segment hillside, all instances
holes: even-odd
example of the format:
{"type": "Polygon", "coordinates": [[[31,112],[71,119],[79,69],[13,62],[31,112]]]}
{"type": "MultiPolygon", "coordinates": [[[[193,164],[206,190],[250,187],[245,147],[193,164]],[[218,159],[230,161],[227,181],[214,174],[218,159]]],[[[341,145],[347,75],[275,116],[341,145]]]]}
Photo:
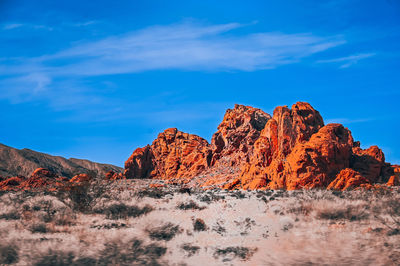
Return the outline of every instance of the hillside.
{"type": "Polygon", "coordinates": [[[77,174],[84,173],[92,173],[103,177],[108,171],[121,172],[123,168],[108,164],[103,164],[81,159],[72,158],[68,159],[58,156],[54,156],[47,154],[38,152],[28,149],[17,149],[1,144],[0,145],[0,176],[6,177],[9,176],[30,176],[33,171],[38,168],[46,168],[58,175],[70,178],[77,174]]]}

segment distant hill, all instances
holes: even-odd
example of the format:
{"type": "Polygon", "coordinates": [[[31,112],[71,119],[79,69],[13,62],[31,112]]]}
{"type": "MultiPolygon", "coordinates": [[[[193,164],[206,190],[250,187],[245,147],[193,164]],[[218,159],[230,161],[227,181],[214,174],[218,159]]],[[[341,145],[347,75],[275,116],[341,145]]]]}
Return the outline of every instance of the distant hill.
{"type": "Polygon", "coordinates": [[[4,177],[21,175],[26,177],[30,176],[35,169],[40,168],[46,168],[59,175],[71,178],[75,175],[81,173],[92,173],[102,177],[109,171],[122,172],[123,169],[114,165],[97,163],[88,160],[72,158],[68,159],[58,156],[54,156],[47,154],[38,152],[28,149],[17,149],[1,144],[0,145],[0,176],[4,177]]]}

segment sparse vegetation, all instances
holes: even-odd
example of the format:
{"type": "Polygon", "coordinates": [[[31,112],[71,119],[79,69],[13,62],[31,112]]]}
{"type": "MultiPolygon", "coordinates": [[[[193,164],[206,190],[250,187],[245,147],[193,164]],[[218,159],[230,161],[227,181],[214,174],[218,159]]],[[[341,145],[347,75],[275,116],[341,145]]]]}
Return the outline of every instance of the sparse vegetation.
{"type": "Polygon", "coordinates": [[[0,264],[2,265],[6,265],[10,264],[17,263],[19,259],[18,248],[13,244],[1,243],[0,246],[0,264]]]}
{"type": "MultiPolygon", "coordinates": [[[[232,256],[234,258],[239,258],[242,260],[247,260],[255,253],[256,249],[254,247],[253,249],[245,247],[233,246],[234,247],[221,248],[217,248],[215,252],[214,253],[214,257],[218,257],[217,258],[221,256],[225,257],[228,255],[232,256]]],[[[230,259],[225,260],[228,261],[232,259],[230,259]]]]}
{"type": "Polygon", "coordinates": [[[193,227],[194,231],[206,231],[207,229],[207,227],[203,219],[197,218],[193,223],[193,227]]]}
{"type": "Polygon", "coordinates": [[[351,191],[339,192],[312,190],[283,192],[269,191],[196,191],[177,193],[177,186],[151,189],[150,196],[137,197],[139,191],[148,191],[147,180],[91,183],[87,189],[90,197],[83,208],[77,207],[66,191],[50,192],[10,192],[0,196],[0,235],[2,239],[0,246],[0,264],[37,265],[177,265],[184,263],[191,265],[247,264],[254,265],[285,265],[345,264],[360,265],[396,265],[400,257],[400,191],[351,191]],[[91,188],[99,183],[102,188],[91,188]]]}
{"type": "Polygon", "coordinates": [[[171,223],[166,223],[166,224],[156,227],[146,229],[147,232],[149,237],[153,240],[159,240],[170,241],[177,234],[181,232],[181,231],[178,225],[175,225],[171,223]]]}
{"type": "Polygon", "coordinates": [[[202,210],[206,208],[205,206],[200,206],[195,202],[192,200],[190,200],[190,201],[186,203],[184,202],[179,203],[177,206],[178,209],[185,210],[202,210]]]}
{"type": "Polygon", "coordinates": [[[190,257],[196,254],[200,249],[200,247],[198,246],[193,245],[189,243],[186,243],[181,246],[182,250],[184,250],[187,254],[188,257],[190,257]]]}
{"type": "Polygon", "coordinates": [[[115,220],[120,219],[125,219],[129,217],[138,217],[142,215],[144,215],[152,211],[153,209],[151,206],[147,205],[141,208],[137,206],[128,206],[123,203],[119,203],[117,204],[113,204],[109,206],[104,209],[98,210],[96,210],[96,213],[100,213],[105,214],[107,219],[111,219],[115,220]]]}

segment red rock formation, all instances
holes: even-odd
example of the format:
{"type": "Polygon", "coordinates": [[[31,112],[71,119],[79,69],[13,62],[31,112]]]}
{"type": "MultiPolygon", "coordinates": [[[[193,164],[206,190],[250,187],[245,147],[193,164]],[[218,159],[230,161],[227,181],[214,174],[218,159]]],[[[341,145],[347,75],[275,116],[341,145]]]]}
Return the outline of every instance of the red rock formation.
{"type": "Polygon", "coordinates": [[[74,176],[70,181],[72,183],[86,183],[92,180],[93,179],[90,175],[83,173],[84,174],[79,174],[74,176]]]}
{"type": "Polygon", "coordinates": [[[124,175],[128,178],[156,178],[167,179],[177,177],[191,177],[200,173],[208,167],[210,162],[210,146],[206,140],[197,136],[179,131],[175,128],[170,128],[159,134],[156,140],[153,141],[152,145],[137,149],[134,152],[126,162],[124,175]]]}
{"type": "MultiPolygon", "coordinates": [[[[307,178],[302,174],[302,178],[297,174],[304,171],[302,168],[311,166],[300,162],[302,160],[308,160],[313,159],[304,155],[310,150],[314,150],[316,146],[311,143],[307,146],[298,146],[296,151],[293,156],[288,157],[296,145],[300,145],[308,141],[312,135],[316,133],[323,125],[323,120],[318,111],[314,110],[308,103],[298,102],[292,106],[291,110],[286,107],[277,107],[274,111],[273,118],[268,121],[259,138],[254,145],[254,152],[249,161],[243,168],[240,177],[240,182],[235,181],[238,187],[253,189],[264,188],[295,188],[305,182],[309,186],[314,186],[318,184],[308,184],[307,178]],[[294,181],[293,176],[299,177],[302,181],[294,181]],[[299,157],[302,157],[299,162],[299,157]]],[[[308,164],[312,164],[316,162],[308,162],[308,164]]]]}
{"type": "Polygon", "coordinates": [[[125,177],[130,178],[142,178],[169,179],[173,182],[205,187],[217,185],[229,189],[241,188],[248,189],[292,189],[326,187],[334,189],[346,189],[358,186],[367,187],[377,183],[383,184],[391,180],[388,184],[397,184],[397,178],[390,178],[394,172],[391,165],[386,163],[383,153],[376,145],[364,150],[353,140],[350,131],[339,124],[324,125],[321,115],[309,103],[298,102],[290,109],[285,106],[275,108],[272,118],[261,110],[249,106],[235,105],[234,109],[228,109],[216,133],[213,135],[211,145],[198,136],[183,133],[175,129],[168,129],[159,135],[152,145],[135,150],[125,165],[125,177]]]}
{"type": "Polygon", "coordinates": [[[21,183],[22,183],[27,179],[24,177],[18,176],[16,177],[10,177],[0,182],[0,190],[17,190],[21,183]]]}
{"type": "Polygon", "coordinates": [[[343,190],[353,189],[358,187],[361,185],[369,184],[369,181],[358,172],[350,168],[347,168],[343,170],[336,176],[336,179],[329,184],[327,188],[327,189],[340,190],[345,191],[343,190]]]}
{"type": "Polygon", "coordinates": [[[212,145],[212,156],[211,167],[219,163],[229,166],[233,166],[240,165],[247,161],[249,156],[252,152],[254,144],[259,137],[262,130],[267,122],[271,117],[266,113],[259,109],[248,106],[238,105],[236,103],[234,109],[228,109],[225,114],[223,120],[218,127],[218,131],[213,135],[211,143],[212,145]],[[225,158],[229,156],[229,160],[220,160],[221,158],[225,158]]]}
{"type": "Polygon", "coordinates": [[[382,169],[385,164],[385,158],[383,153],[381,149],[376,146],[372,146],[369,148],[364,150],[356,145],[353,149],[353,156],[352,160],[351,167],[362,174],[365,177],[372,183],[376,183],[381,175],[382,169]]]}
{"type": "Polygon", "coordinates": [[[114,171],[110,171],[106,173],[105,178],[107,180],[116,180],[125,179],[125,176],[121,173],[115,173],[114,171]]]}

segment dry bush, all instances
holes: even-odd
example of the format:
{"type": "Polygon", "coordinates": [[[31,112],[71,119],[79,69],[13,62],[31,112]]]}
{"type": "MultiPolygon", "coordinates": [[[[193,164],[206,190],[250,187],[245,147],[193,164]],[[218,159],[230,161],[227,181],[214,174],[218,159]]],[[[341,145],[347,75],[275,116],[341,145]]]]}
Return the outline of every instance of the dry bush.
{"type": "Polygon", "coordinates": [[[71,252],[56,251],[49,249],[47,253],[43,254],[37,258],[36,259],[33,265],[38,266],[66,266],[73,265],[73,260],[74,262],[75,255],[71,252]]]}
{"type": "Polygon", "coordinates": [[[236,246],[231,246],[233,247],[221,248],[217,248],[215,252],[214,253],[214,257],[216,258],[229,256],[231,258],[225,258],[224,261],[229,261],[235,258],[240,258],[240,259],[245,261],[252,257],[254,253],[255,253],[257,249],[256,248],[252,248],[236,246]]]}
{"type": "Polygon", "coordinates": [[[205,206],[199,206],[197,203],[192,200],[190,200],[190,201],[186,203],[182,202],[177,204],[177,209],[186,210],[190,210],[188,209],[195,210],[202,210],[206,208],[205,206]]]}
{"type": "Polygon", "coordinates": [[[32,233],[45,233],[49,232],[49,231],[46,224],[42,223],[37,223],[39,224],[32,224],[29,229],[32,233]]]}
{"type": "Polygon", "coordinates": [[[195,246],[189,243],[184,243],[186,244],[181,245],[181,249],[185,251],[188,257],[190,257],[196,254],[200,249],[200,247],[199,246],[195,246]]]}
{"type": "Polygon", "coordinates": [[[15,210],[12,211],[7,213],[4,213],[0,215],[0,219],[9,220],[19,220],[21,218],[19,213],[15,210]]]}
{"type": "Polygon", "coordinates": [[[205,220],[203,220],[199,218],[197,218],[193,223],[194,231],[206,231],[207,229],[207,227],[204,221],[205,220]]]}
{"type": "Polygon", "coordinates": [[[142,215],[144,215],[152,211],[154,209],[149,205],[147,205],[141,208],[137,206],[128,206],[123,203],[116,203],[118,204],[113,204],[109,206],[104,209],[99,209],[95,210],[95,212],[101,214],[105,214],[107,218],[107,219],[111,219],[115,220],[120,219],[124,219],[130,217],[138,217],[142,215]]]}
{"type": "Polygon", "coordinates": [[[156,199],[160,199],[167,195],[172,195],[172,193],[159,188],[147,188],[136,192],[136,196],[139,198],[148,197],[156,199]]]}
{"type": "Polygon", "coordinates": [[[212,202],[221,200],[225,199],[225,196],[219,195],[217,195],[211,192],[212,193],[200,193],[198,197],[196,198],[202,202],[204,202],[210,204],[212,202]]]}
{"type": "Polygon", "coordinates": [[[321,209],[317,209],[316,212],[316,216],[318,219],[333,220],[341,220],[354,221],[365,220],[369,218],[369,214],[367,210],[366,211],[365,206],[349,205],[345,206],[333,206],[329,208],[321,209]]]}
{"type": "Polygon", "coordinates": [[[154,243],[148,245],[144,245],[143,241],[135,238],[128,243],[110,242],[105,244],[105,248],[99,253],[101,254],[98,260],[96,265],[165,265],[158,260],[166,253],[167,248],[154,243]]]}
{"type": "Polygon", "coordinates": [[[19,259],[18,248],[18,247],[13,244],[1,243],[0,246],[0,263],[1,265],[5,265],[10,264],[17,263],[19,259]]]}
{"type": "Polygon", "coordinates": [[[159,240],[170,241],[176,234],[181,233],[181,230],[179,226],[171,223],[166,223],[166,224],[156,227],[151,228],[147,228],[146,231],[151,239],[154,240],[159,240]]]}

